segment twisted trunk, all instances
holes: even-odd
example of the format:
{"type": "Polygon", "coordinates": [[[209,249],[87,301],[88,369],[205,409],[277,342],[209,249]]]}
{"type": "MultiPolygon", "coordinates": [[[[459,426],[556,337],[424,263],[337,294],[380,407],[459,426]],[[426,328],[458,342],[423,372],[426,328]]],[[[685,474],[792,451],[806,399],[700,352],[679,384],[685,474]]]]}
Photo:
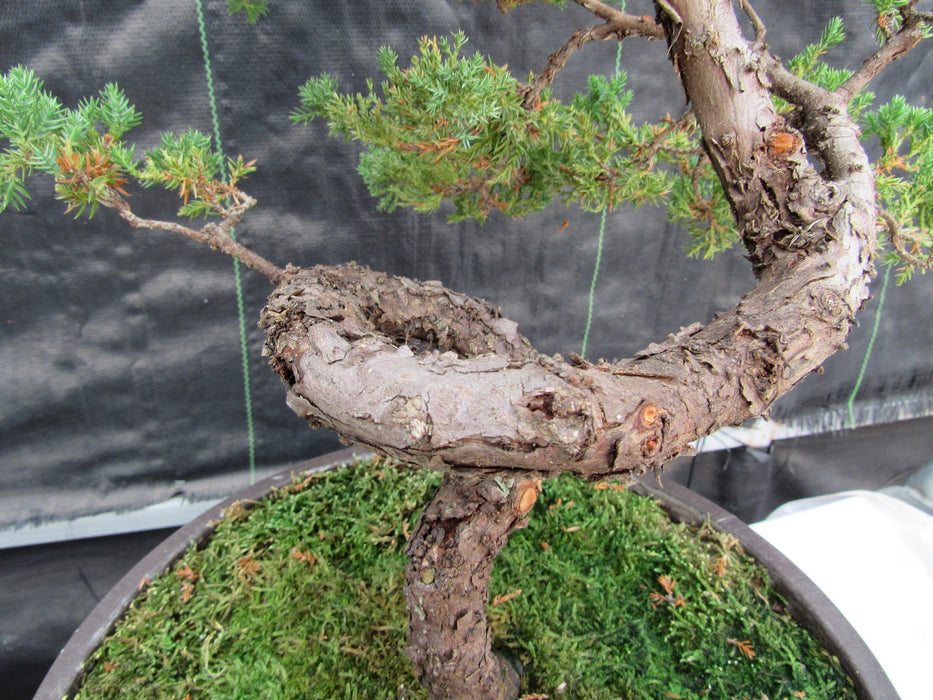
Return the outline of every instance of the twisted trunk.
{"type": "Polygon", "coordinates": [[[869,294],[876,219],[872,174],[842,97],[822,90],[800,97],[792,84],[776,85],[779,92],[806,105],[788,119],[774,111],[769,91],[776,74],[773,59],[744,40],[729,0],[712,2],[668,1],[662,18],[671,41],[671,55],[702,129],[704,146],[722,181],[760,282],[737,305],[705,326],[696,323],[618,363],[593,365],[573,356],[569,362],[540,355],[494,307],[434,284],[393,277],[356,266],[287,270],[263,313],[267,354],[289,386],[289,406],[314,425],[329,427],[349,439],[430,468],[535,471],[550,475],[567,470],[592,479],[658,468],[704,434],[759,414],[842,347],[856,313],[869,294]],[[823,161],[823,172],[817,172],[807,155],[823,161]]]}
{"type": "Polygon", "coordinates": [[[624,361],[597,365],[542,356],[490,305],[430,283],[379,274],[358,266],[286,270],[262,315],[267,354],[289,387],[288,404],[313,425],[330,427],[346,438],[408,461],[447,472],[442,490],[424,515],[410,546],[406,588],[411,626],[408,648],[420,676],[436,697],[505,697],[514,679],[490,651],[483,608],[491,563],[510,531],[525,521],[514,505],[515,483],[568,471],[590,478],[622,477],[660,468],[701,436],[759,414],[842,347],[873,275],[876,212],[871,171],[842,96],[797,83],[762,46],[744,39],[730,1],[669,0],[658,5],[673,61],[703,133],[703,145],[722,182],[759,281],[738,305],[706,325],[694,324],[624,361]],[[774,112],[771,89],[799,106],[788,118],[774,112]],[[823,161],[819,172],[810,157],[823,161]]]}

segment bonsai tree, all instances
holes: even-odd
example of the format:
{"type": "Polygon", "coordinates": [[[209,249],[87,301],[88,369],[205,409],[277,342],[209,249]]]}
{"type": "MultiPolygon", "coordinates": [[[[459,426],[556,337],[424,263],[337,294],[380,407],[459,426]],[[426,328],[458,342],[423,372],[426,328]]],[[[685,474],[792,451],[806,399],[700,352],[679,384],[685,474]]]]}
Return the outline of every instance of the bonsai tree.
{"type": "MultiPolygon", "coordinates": [[[[483,57],[462,55],[466,37],[424,38],[407,68],[388,47],[379,52],[385,83],[363,95],[343,95],[329,76],[314,77],[301,88],[296,122],[326,118],[335,134],[367,143],[359,170],[383,206],[432,210],[449,201],[454,218],[485,218],[495,210],[517,217],[558,199],[596,212],[629,203],[662,202],[694,235],[694,253],[709,254],[741,241],[758,282],[731,310],[677,331],[629,358],[613,362],[541,355],[494,306],[433,283],[390,276],[356,265],[281,268],[236,241],[232,231],[255,202],[240,186],[255,163],[219,157],[208,137],[194,131],[168,135],[139,161],[124,136],[141,118],[114,84],[74,108],[66,108],[23,66],[0,78],[0,133],[9,143],[0,160],[2,206],[23,206],[30,172],[48,173],[69,210],[92,215],[103,205],[135,227],[173,231],[225,252],[268,277],[274,288],[260,318],[272,367],[288,386],[287,405],[311,424],[414,465],[443,471],[443,481],[407,544],[408,655],[432,697],[507,698],[518,693],[518,672],[492,652],[484,609],[492,564],[513,530],[524,526],[544,480],[567,471],[589,480],[628,481],[689,451],[693,440],[759,415],[842,347],[866,298],[879,254],[897,261],[901,281],[932,266],[933,111],[911,107],[901,97],[876,108],[866,87],[884,68],[930,35],[933,14],[917,10],[917,0],[875,0],[879,48],[854,71],[831,70],[820,57],[843,39],[841,21],[830,22],[819,42],[788,62],[769,52],[765,27],[748,1],[655,0],[652,14],[634,15],[601,0],[573,0],[594,15],[594,25],[574,31],[526,83],[483,57]],[[623,76],[591,79],[586,90],[565,104],[554,100],[549,84],[574,53],[593,40],[657,41],[683,86],[688,107],[656,124],[632,125],[623,76]],[[180,217],[214,217],[201,225],[143,218],[132,211],[130,183],[175,189],[183,201],[180,217]],[[872,163],[862,141],[874,139],[879,155],[872,163]]],[[[230,0],[255,20],[265,8],[258,0],[230,0]]],[[[502,12],[531,0],[496,0],[502,12]]]]}

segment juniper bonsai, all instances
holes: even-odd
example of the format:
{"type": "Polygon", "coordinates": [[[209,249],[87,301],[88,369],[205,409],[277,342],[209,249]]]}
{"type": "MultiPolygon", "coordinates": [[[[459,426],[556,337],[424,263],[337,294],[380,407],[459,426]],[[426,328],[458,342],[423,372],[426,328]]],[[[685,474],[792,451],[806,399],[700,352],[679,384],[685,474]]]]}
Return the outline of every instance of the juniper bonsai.
{"type": "MultiPolygon", "coordinates": [[[[367,143],[359,170],[383,207],[410,206],[426,212],[452,202],[452,218],[486,218],[496,209],[511,217],[543,208],[556,198],[596,212],[626,204],[662,203],[693,235],[692,253],[706,255],[741,241],[758,281],[733,309],[682,329],[627,359],[611,362],[541,355],[494,306],[433,283],[389,276],[357,265],[280,268],[237,242],[231,230],[255,203],[240,187],[254,163],[221,158],[203,134],[168,135],[139,161],[124,136],[141,118],[114,84],[71,110],[43,90],[39,77],[20,66],[0,79],[0,133],[10,143],[0,159],[1,206],[23,206],[29,173],[47,172],[70,210],[112,209],[134,227],[175,231],[227,253],[268,277],[275,287],[260,317],[272,366],[288,386],[287,404],[306,421],[395,458],[443,472],[443,483],[412,534],[407,549],[408,652],[419,678],[433,697],[504,698],[517,694],[518,672],[492,651],[484,613],[490,571],[511,530],[524,526],[544,480],[567,471],[588,479],[623,480],[661,467],[704,435],[759,415],[841,348],[866,298],[879,254],[897,260],[901,280],[932,266],[933,113],[898,98],[876,108],[866,87],[884,68],[930,35],[933,14],[917,10],[918,0],[874,0],[879,47],[856,71],[831,70],[820,57],[843,39],[841,21],[831,21],[819,42],[787,62],[768,51],[765,27],[748,1],[655,0],[650,14],[635,15],[601,0],[573,0],[596,18],[548,57],[542,71],[524,83],[484,57],[462,55],[466,37],[424,38],[407,68],[388,47],[379,54],[386,82],[362,95],[344,95],[328,75],[311,79],[301,89],[296,121],[326,118],[335,134],[367,143]],[[685,112],[655,124],[633,125],[623,76],[591,79],[586,90],[565,104],[554,99],[549,84],[574,53],[593,40],[654,41],[668,56],[688,98],[685,112]],[[130,182],[178,190],[182,217],[216,216],[201,226],[141,218],[130,206],[130,182]],[[880,155],[871,163],[862,142],[876,138],[880,155]]],[[[254,21],[266,7],[257,0],[230,0],[254,21]]],[[[532,0],[496,0],[502,12],[532,0]]]]}

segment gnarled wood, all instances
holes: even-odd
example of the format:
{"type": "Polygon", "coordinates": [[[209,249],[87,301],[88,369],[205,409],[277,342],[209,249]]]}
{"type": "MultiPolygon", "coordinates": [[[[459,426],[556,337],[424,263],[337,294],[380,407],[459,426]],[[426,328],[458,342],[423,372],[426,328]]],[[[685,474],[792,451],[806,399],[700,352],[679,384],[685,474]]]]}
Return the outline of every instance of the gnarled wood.
{"type": "Polygon", "coordinates": [[[509,662],[493,653],[485,611],[493,562],[514,529],[524,527],[540,490],[538,479],[518,478],[507,481],[481,476],[466,476],[448,473],[434,498],[424,511],[406,549],[408,559],[405,588],[409,621],[407,652],[419,679],[433,697],[472,700],[505,700],[516,696],[519,688],[518,675],[509,662]]]}
{"type": "Polygon", "coordinates": [[[759,281],[738,305],[704,325],[696,323],[622,362],[596,365],[541,356],[494,307],[440,286],[377,273],[357,265],[286,270],[262,315],[268,356],[289,387],[288,404],[313,425],[331,427],[344,437],[397,457],[447,472],[441,492],[426,512],[409,547],[410,561],[406,585],[412,622],[408,647],[419,673],[435,697],[474,697],[450,680],[461,673],[482,680],[481,698],[511,692],[507,672],[490,652],[482,609],[489,570],[510,529],[522,523],[501,483],[569,471],[588,478],[621,477],[661,467],[699,437],[766,412],[770,405],[842,347],[857,311],[869,295],[876,220],[873,178],[843,98],[791,77],[762,45],[744,39],[730,1],[669,0],[657,3],[673,61],[703,134],[703,145],[723,185],[759,281]],[[773,110],[772,88],[799,108],[786,118],[773,110]],[[823,162],[822,172],[811,163],[810,155],[823,162]]]}
{"type": "Polygon", "coordinates": [[[573,364],[540,355],[493,307],[440,286],[376,273],[358,266],[289,271],[268,302],[261,321],[269,336],[266,351],[290,388],[289,405],[311,423],[332,428],[348,439],[432,468],[540,471],[547,475],[569,471],[591,478],[655,469],[689,448],[689,443],[721,427],[765,413],[771,404],[843,346],[855,314],[868,295],[876,222],[872,173],[842,99],[824,91],[813,96],[791,123],[773,110],[770,94],[773,60],[744,39],[729,1],[665,3],[661,18],[670,38],[672,56],[703,132],[704,145],[722,181],[760,282],[736,307],[703,326],[695,324],[629,359],[610,365],[573,364]],[[819,174],[808,159],[807,147],[827,165],[819,174]],[[656,419],[650,426],[641,419],[646,406],[656,406],[656,419]]]}

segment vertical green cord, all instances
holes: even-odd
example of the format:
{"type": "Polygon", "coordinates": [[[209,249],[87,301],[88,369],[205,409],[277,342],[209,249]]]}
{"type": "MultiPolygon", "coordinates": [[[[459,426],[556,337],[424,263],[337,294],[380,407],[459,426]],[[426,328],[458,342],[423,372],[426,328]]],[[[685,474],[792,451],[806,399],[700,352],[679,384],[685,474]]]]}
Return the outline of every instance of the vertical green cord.
{"type": "Polygon", "coordinates": [[[601,261],[605,229],[607,215],[606,208],[602,210],[597,245],[597,252],[589,293],[587,314],[581,349],[581,357],[586,357],[587,349],[593,314],[595,294],[599,269],[601,261]]]}
{"type": "Polygon", "coordinates": [[[891,268],[891,264],[885,265],[885,267],[879,299],[872,330],[866,350],[855,385],[848,399],[847,405],[848,419],[848,428],[856,428],[854,408],[854,403],[864,378],[868,364],[879,329],[889,278],[891,268]]]}
{"type": "MultiPolygon", "coordinates": [[[[600,227],[599,227],[596,258],[589,292],[587,314],[580,355],[586,357],[590,331],[591,329],[599,267],[600,267],[603,247],[607,214],[605,207],[601,213],[600,227]]],[[[621,41],[617,46],[615,65],[615,76],[620,75],[621,49],[621,41]]]]}
{"type": "MultiPolygon", "coordinates": [[[[255,438],[248,350],[243,291],[241,277],[240,262],[234,259],[233,265],[238,317],[243,378],[245,407],[247,426],[249,469],[250,484],[255,483],[256,453],[255,438]]],[[[197,16],[204,63],[213,129],[213,136],[215,147],[218,153],[223,155],[220,127],[212,73],[212,69],[203,9],[202,0],[196,0],[197,16]]],[[[235,238],[235,229],[230,234],[235,238]]]]}

